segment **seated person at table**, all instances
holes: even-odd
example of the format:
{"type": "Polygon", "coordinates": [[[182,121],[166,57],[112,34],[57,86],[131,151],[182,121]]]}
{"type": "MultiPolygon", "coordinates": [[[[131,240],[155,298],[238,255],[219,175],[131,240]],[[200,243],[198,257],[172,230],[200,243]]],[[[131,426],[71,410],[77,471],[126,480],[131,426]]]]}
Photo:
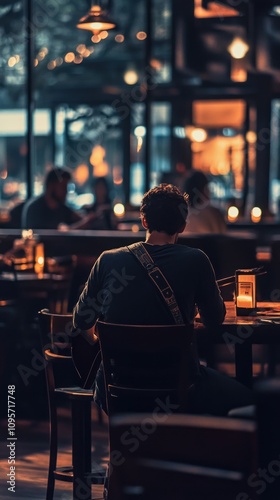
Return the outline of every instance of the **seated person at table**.
{"type": "Polygon", "coordinates": [[[115,226],[114,221],[112,206],[111,200],[109,194],[109,186],[108,182],[105,177],[94,178],[93,185],[94,203],[91,205],[87,205],[83,207],[83,209],[87,215],[81,219],[82,220],[71,226],[71,229],[86,229],[107,230],[114,229],[115,226]]]}
{"type": "Polygon", "coordinates": [[[65,224],[70,225],[80,220],[80,216],[73,210],[66,205],[67,187],[71,179],[71,174],[67,169],[61,168],[53,168],[47,175],[45,181],[45,189],[43,194],[28,201],[24,207],[22,215],[22,228],[31,229],[57,229],[60,224],[65,224]]]}
{"type": "MultiPolygon", "coordinates": [[[[216,282],[214,272],[208,257],[201,250],[177,244],[178,235],[184,231],[188,212],[187,196],[182,194],[177,187],[169,184],[162,184],[149,191],[144,195],[140,209],[142,224],[146,231],[145,248],[166,277],[175,295],[181,313],[186,324],[193,323],[197,306],[204,324],[214,326],[222,323],[225,315],[225,307],[216,282]]],[[[107,322],[122,324],[146,325],[153,324],[174,324],[173,319],[168,308],[155,288],[154,284],[147,276],[145,271],[127,247],[123,247],[103,252],[93,267],[83,291],[74,309],[74,328],[80,328],[90,335],[94,334],[94,323],[99,318],[107,322]]],[[[195,347],[192,354],[192,369],[195,386],[191,410],[195,413],[207,413],[215,415],[226,415],[231,408],[252,404],[252,392],[236,381],[209,368],[200,365],[195,347]]],[[[104,381],[101,365],[97,374],[96,381],[95,398],[97,403],[106,408],[104,381]]]]}
{"type": "Polygon", "coordinates": [[[226,224],[223,215],[219,209],[211,204],[210,198],[209,183],[207,178],[203,172],[199,171],[193,171],[187,178],[184,189],[189,196],[189,212],[188,221],[185,229],[185,233],[217,233],[224,234],[227,230],[226,224]]]}

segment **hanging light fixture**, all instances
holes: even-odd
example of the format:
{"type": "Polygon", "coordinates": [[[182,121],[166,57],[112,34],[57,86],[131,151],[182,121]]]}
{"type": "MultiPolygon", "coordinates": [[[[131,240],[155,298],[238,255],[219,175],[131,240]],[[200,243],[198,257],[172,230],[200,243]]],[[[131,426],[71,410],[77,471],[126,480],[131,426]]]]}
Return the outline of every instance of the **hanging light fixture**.
{"type": "Polygon", "coordinates": [[[91,7],[90,11],[83,17],[79,21],[76,28],[92,31],[94,35],[98,35],[101,31],[108,30],[116,28],[116,23],[108,17],[107,11],[103,11],[100,5],[100,1],[93,0],[94,4],[91,7]]]}

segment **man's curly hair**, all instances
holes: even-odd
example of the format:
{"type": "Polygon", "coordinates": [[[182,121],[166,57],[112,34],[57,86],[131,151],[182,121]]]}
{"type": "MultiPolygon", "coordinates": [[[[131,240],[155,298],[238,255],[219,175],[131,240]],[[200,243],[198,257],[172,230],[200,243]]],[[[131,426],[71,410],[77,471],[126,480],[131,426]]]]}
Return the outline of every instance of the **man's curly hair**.
{"type": "Polygon", "coordinates": [[[173,235],[179,231],[185,223],[188,215],[188,195],[182,194],[178,188],[171,184],[161,184],[149,190],[144,196],[140,208],[140,213],[146,220],[149,232],[155,231],[164,232],[170,235],[173,235]]]}

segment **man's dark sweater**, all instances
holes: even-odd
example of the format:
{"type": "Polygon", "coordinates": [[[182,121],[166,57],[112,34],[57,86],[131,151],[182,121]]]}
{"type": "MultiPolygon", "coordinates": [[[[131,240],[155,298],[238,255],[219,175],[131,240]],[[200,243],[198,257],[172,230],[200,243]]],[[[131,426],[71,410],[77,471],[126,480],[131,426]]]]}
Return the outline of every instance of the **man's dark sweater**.
{"type": "MultiPolygon", "coordinates": [[[[127,247],[104,252],[97,260],[91,272],[84,290],[74,310],[74,326],[84,329],[90,329],[99,317],[108,322],[123,324],[174,324],[173,319],[164,302],[145,270],[127,248],[127,247]]],[[[195,305],[199,310],[203,321],[206,325],[222,323],[225,313],[225,308],[216,283],[213,269],[207,256],[200,250],[177,244],[153,245],[144,243],[146,248],[155,262],[166,277],[173,290],[180,309],[186,323],[192,322],[195,315],[195,305]]]]}

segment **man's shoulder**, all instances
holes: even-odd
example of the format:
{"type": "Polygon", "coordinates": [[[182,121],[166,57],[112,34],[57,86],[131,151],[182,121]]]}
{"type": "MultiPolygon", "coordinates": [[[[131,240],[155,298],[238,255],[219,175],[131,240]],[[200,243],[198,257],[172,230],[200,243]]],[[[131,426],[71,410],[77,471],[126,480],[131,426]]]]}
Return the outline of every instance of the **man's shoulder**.
{"type": "Polygon", "coordinates": [[[100,258],[106,259],[122,257],[128,254],[129,252],[127,246],[122,246],[124,247],[119,247],[108,250],[103,251],[101,255],[100,254],[100,258]]]}
{"type": "Polygon", "coordinates": [[[25,205],[26,209],[32,208],[34,207],[37,209],[44,206],[45,204],[45,200],[43,195],[41,195],[30,199],[25,205]]]}

